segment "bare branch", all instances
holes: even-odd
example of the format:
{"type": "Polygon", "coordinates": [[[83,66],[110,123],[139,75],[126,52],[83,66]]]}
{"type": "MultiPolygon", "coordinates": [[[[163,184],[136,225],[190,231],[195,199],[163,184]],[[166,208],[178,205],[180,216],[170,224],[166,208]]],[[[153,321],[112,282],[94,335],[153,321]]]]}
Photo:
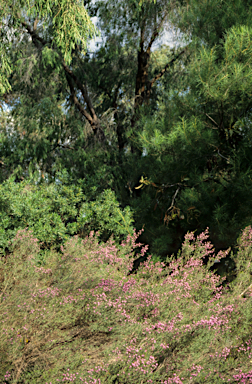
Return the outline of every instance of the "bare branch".
{"type": "Polygon", "coordinates": [[[72,98],[72,99],[74,103],[81,113],[88,121],[93,128],[94,122],[91,116],[83,107],[79,101],[75,93],[75,91],[70,79],[69,76],[66,76],[67,81],[69,86],[72,98]]]}
{"type": "Polygon", "coordinates": [[[215,119],[212,119],[206,112],[205,115],[218,127],[220,126],[213,120],[215,119]]]}
{"type": "Polygon", "coordinates": [[[173,196],[171,205],[167,210],[167,212],[173,208],[175,201],[177,195],[181,187],[179,186],[176,191],[174,195],[173,196]]]}
{"type": "Polygon", "coordinates": [[[252,288],[252,284],[251,284],[238,296],[242,297],[248,290],[252,288]]]}
{"type": "Polygon", "coordinates": [[[219,149],[218,150],[218,155],[223,158],[229,162],[229,159],[220,154],[219,149]]]}
{"type": "Polygon", "coordinates": [[[38,21],[38,17],[36,17],[34,21],[33,30],[34,32],[37,28],[37,26],[39,19],[38,21]]]}

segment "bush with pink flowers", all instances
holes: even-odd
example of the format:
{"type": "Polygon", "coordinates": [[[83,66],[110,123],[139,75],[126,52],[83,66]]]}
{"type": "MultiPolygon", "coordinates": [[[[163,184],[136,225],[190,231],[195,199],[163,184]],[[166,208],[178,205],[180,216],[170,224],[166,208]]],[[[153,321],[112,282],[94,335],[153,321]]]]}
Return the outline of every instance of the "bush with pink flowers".
{"type": "Polygon", "coordinates": [[[52,250],[46,255],[42,264],[37,262],[39,253],[39,243],[28,230],[19,231],[12,243],[12,252],[1,261],[0,278],[0,333],[0,382],[21,384],[92,383],[116,383],[120,384],[155,383],[252,383],[252,339],[251,335],[252,317],[251,272],[252,228],[245,229],[239,241],[238,255],[232,255],[237,265],[237,278],[230,284],[225,284],[225,279],[210,270],[215,260],[227,257],[231,250],[221,251],[216,255],[208,237],[208,230],[195,237],[193,233],[187,233],[182,248],[176,257],[167,258],[166,263],[151,260],[151,256],[139,267],[136,274],[127,274],[132,268],[134,259],[146,253],[148,247],[135,242],[140,233],[130,236],[117,247],[112,238],[106,243],[99,242],[98,233],[91,232],[87,238],[72,237],[58,252],[52,250]]]}

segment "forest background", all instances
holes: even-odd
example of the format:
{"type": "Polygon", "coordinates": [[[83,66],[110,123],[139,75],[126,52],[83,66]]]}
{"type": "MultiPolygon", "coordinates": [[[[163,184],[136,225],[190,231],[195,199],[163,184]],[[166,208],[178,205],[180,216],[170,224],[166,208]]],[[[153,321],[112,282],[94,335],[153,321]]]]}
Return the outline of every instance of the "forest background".
{"type": "Polygon", "coordinates": [[[73,235],[86,236],[91,230],[100,231],[100,239],[106,241],[112,234],[118,242],[137,229],[145,228],[139,240],[149,246],[149,253],[160,260],[178,250],[187,231],[201,231],[209,227],[210,239],[217,250],[235,246],[242,229],[251,224],[252,205],[251,136],[252,31],[251,27],[252,1],[231,0],[225,1],[172,0],[78,1],[18,1],[7,0],[0,2],[1,27],[0,46],[1,59],[0,86],[0,205],[1,213],[0,246],[2,255],[8,253],[8,243],[20,229],[30,228],[45,248],[58,247],[73,235]],[[171,48],[167,45],[155,46],[156,42],[169,30],[179,37],[179,44],[171,48]],[[93,53],[89,44],[100,29],[102,40],[93,53]],[[90,17],[97,17],[97,29],[92,23],[90,17]]]}

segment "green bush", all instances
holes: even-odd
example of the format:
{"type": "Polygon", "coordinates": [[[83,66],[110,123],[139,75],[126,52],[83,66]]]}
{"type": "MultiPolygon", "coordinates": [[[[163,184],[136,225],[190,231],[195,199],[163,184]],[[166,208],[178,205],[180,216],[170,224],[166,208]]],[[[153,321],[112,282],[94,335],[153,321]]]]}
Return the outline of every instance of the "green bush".
{"type": "Polygon", "coordinates": [[[67,185],[63,183],[37,184],[30,178],[19,183],[15,183],[13,177],[0,184],[0,253],[5,254],[9,247],[9,243],[14,237],[18,230],[26,228],[33,231],[34,236],[41,242],[44,249],[48,249],[52,247],[59,248],[69,237],[77,234],[81,236],[85,236],[92,230],[99,231],[99,236],[101,240],[106,240],[113,234],[115,240],[120,240],[129,234],[133,234],[133,229],[132,225],[133,221],[132,214],[129,207],[121,209],[114,193],[110,188],[97,195],[96,199],[88,197],[83,191],[83,188],[77,185],[67,185]]]}

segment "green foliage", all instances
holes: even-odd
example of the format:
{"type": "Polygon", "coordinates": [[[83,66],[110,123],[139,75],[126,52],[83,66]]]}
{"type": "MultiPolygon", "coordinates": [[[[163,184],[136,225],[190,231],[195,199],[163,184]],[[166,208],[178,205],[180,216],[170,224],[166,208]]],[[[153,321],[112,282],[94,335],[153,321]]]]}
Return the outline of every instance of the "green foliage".
{"type": "Polygon", "coordinates": [[[12,239],[20,229],[29,228],[42,244],[44,248],[58,247],[66,241],[71,236],[78,234],[85,236],[92,230],[99,230],[101,239],[107,239],[113,234],[116,240],[121,239],[132,233],[133,229],[132,225],[133,221],[132,214],[129,207],[121,209],[113,191],[109,189],[99,194],[90,201],[83,191],[81,187],[77,185],[51,184],[43,184],[37,185],[30,179],[19,183],[15,183],[12,177],[0,185],[0,221],[1,225],[0,240],[0,245],[1,253],[4,253],[12,239]]]}
{"type": "MultiPolygon", "coordinates": [[[[60,10],[59,3],[46,2],[27,5],[26,2],[16,4],[14,8],[6,7],[3,13],[12,17],[2,23],[14,32],[8,35],[2,33],[0,44],[4,45],[13,70],[8,79],[13,90],[6,97],[10,112],[1,112],[1,158],[0,181],[3,182],[14,174],[17,181],[28,178],[31,173],[38,172],[50,183],[55,183],[57,173],[66,170],[71,180],[65,186],[79,185],[87,199],[85,203],[98,229],[101,222],[110,234],[112,222],[120,233],[119,217],[115,208],[113,216],[109,210],[102,215],[99,205],[103,201],[102,192],[111,188],[125,212],[130,207],[137,229],[146,228],[140,240],[149,244],[151,252],[163,257],[177,251],[187,230],[202,230],[209,225],[211,238],[218,249],[233,245],[240,230],[251,223],[251,109],[251,0],[246,8],[240,0],[229,2],[201,2],[194,0],[183,2],[128,0],[122,4],[113,0],[85,2],[85,9],[81,4],[64,2],[60,10]],[[84,40],[89,41],[84,29],[89,27],[88,21],[78,27],[79,18],[85,19],[85,11],[96,18],[105,39],[95,53],[85,49],[84,40]],[[152,49],[168,23],[182,31],[180,43],[187,44],[182,48],[171,48],[167,45],[152,49]],[[103,144],[96,141],[93,129],[97,121],[107,138],[103,144]],[[64,65],[64,56],[68,48],[70,64],[68,73],[64,65]],[[35,26],[36,39],[32,39],[26,25],[35,26]],[[70,29],[68,15],[76,15],[70,29]],[[30,8],[38,13],[38,24],[34,13],[29,13],[30,8]],[[138,189],[142,176],[146,183],[138,189]],[[86,121],[87,114],[92,117],[92,123],[86,121]],[[81,107],[85,108],[86,115],[80,113],[81,107]],[[20,33],[20,21],[22,24],[22,40],[20,33]],[[74,102],[74,94],[80,104],[74,102]],[[68,13],[64,17],[64,8],[68,13]]],[[[69,233],[78,230],[77,221],[69,224],[69,233]]],[[[59,226],[56,210],[52,219],[59,226]]]]}
{"type": "MultiPolygon", "coordinates": [[[[20,13],[26,11],[29,18],[43,18],[45,26],[50,26],[50,20],[52,23],[51,31],[53,35],[54,44],[58,47],[64,58],[67,64],[71,64],[72,59],[71,55],[76,43],[81,43],[85,51],[87,44],[87,40],[95,35],[97,31],[92,23],[88,14],[82,3],[77,1],[73,2],[68,0],[58,1],[45,0],[39,1],[25,1],[21,0],[14,3],[10,0],[5,2],[0,8],[0,15],[2,31],[6,31],[6,19],[10,18],[9,22],[11,22],[13,27],[19,27],[20,23],[25,23],[25,17],[20,13]]],[[[3,93],[11,89],[7,77],[14,69],[8,59],[7,53],[9,46],[7,39],[1,39],[0,52],[2,59],[2,64],[0,82],[1,86],[0,91],[3,93]]],[[[46,46],[44,55],[49,61],[51,55],[50,51],[46,46]]]]}
{"type": "MultiPolygon", "coordinates": [[[[152,181],[148,188],[153,190],[153,199],[152,208],[156,214],[156,219],[152,216],[153,230],[160,215],[172,229],[174,221],[174,239],[178,233],[188,228],[202,230],[208,225],[215,243],[226,247],[234,242],[240,229],[250,224],[252,215],[250,194],[251,186],[251,132],[249,119],[251,107],[251,79],[250,28],[245,26],[236,26],[227,31],[223,48],[219,46],[201,48],[187,67],[184,88],[188,90],[178,95],[174,92],[163,91],[170,103],[163,101],[158,111],[152,116],[144,115],[141,120],[142,131],[138,133],[139,144],[146,148],[152,163],[151,167],[146,157],[144,170],[148,180],[152,181]],[[184,116],[175,115],[183,107],[184,116]],[[246,110],[246,118],[243,117],[246,110]]],[[[147,192],[142,191],[143,199],[147,192]]]]}
{"type": "Polygon", "coordinates": [[[0,344],[0,367],[2,377],[7,371],[16,373],[14,380],[28,382],[58,382],[67,365],[72,372],[86,373],[90,367],[98,367],[87,380],[116,381],[131,383],[160,380],[197,382],[246,381],[250,368],[251,352],[243,348],[251,333],[251,227],[247,228],[238,240],[238,248],[234,248],[239,231],[252,223],[251,83],[252,1],[206,1],[192,0],[171,2],[167,0],[85,1],[6,1],[3,6],[0,0],[0,70],[0,251],[2,255],[0,273],[0,300],[12,316],[3,311],[2,325],[4,330],[0,344]],[[229,256],[234,266],[228,286],[220,287],[221,280],[212,269],[216,267],[210,244],[204,242],[204,233],[195,240],[190,233],[177,254],[187,230],[197,234],[209,226],[210,238],[218,250],[233,246],[233,252],[222,252],[216,259],[222,258],[221,274],[226,276],[225,265],[229,256]],[[149,253],[154,255],[154,264],[144,256],[147,245],[135,263],[139,271],[126,281],[133,262],[127,259],[136,247],[133,231],[133,217],[136,230],[144,228],[140,241],[150,246],[149,253]],[[183,47],[155,46],[168,23],[176,33],[181,30],[180,42],[183,47]],[[46,287],[47,291],[56,287],[62,296],[57,309],[57,297],[36,297],[36,309],[47,308],[40,316],[30,311],[30,304],[35,305],[33,293],[46,287]],[[93,53],[87,46],[95,31],[89,17],[96,16],[104,40],[93,53]],[[129,369],[129,357],[133,368],[153,369],[148,373],[129,369]],[[169,332],[164,335],[162,318],[169,322],[169,332]],[[83,363],[83,341],[90,361],[83,363]],[[135,362],[136,348],[146,355],[135,362]],[[13,322],[22,328],[22,334],[13,331],[13,322]],[[76,330],[76,325],[83,328],[81,333],[67,333],[76,330]],[[112,244],[128,237],[118,248],[112,244]],[[44,356],[48,357],[49,370],[45,368],[44,356]],[[212,330],[205,326],[211,310],[212,314],[208,324],[212,330]],[[66,306],[61,305],[70,291],[66,306]],[[75,351],[74,356],[67,349],[69,345],[75,351]],[[74,297],[75,287],[77,291],[73,304],[69,298],[74,297]],[[100,352],[94,346],[94,335],[100,352]],[[22,360],[23,371],[17,369],[22,360]],[[150,327],[144,336],[148,321],[150,327]],[[161,263],[165,258],[166,268],[161,263]],[[243,373],[236,373],[242,367],[243,373]]]}
{"type": "Polygon", "coordinates": [[[77,220],[79,227],[84,227],[86,223],[92,223],[92,227],[99,231],[106,231],[111,234],[113,233],[116,240],[127,233],[133,235],[132,228],[133,220],[131,211],[129,205],[123,210],[120,209],[119,204],[117,200],[113,191],[108,189],[109,190],[104,190],[100,196],[94,201],[83,203],[81,207],[79,212],[79,216],[77,220]]]}
{"type": "Polygon", "coordinates": [[[251,226],[247,226],[237,239],[237,243],[236,248],[239,250],[234,254],[232,254],[232,259],[234,260],[236,269],[236,279],[232,282],[231,286],[233,287],[234,291],[240,294],[240,296],[244,296],[244,294],[249,292],[249,288],[252,292],[252,266],[251,262],[252,242],[252,231],[251,226]]]}

